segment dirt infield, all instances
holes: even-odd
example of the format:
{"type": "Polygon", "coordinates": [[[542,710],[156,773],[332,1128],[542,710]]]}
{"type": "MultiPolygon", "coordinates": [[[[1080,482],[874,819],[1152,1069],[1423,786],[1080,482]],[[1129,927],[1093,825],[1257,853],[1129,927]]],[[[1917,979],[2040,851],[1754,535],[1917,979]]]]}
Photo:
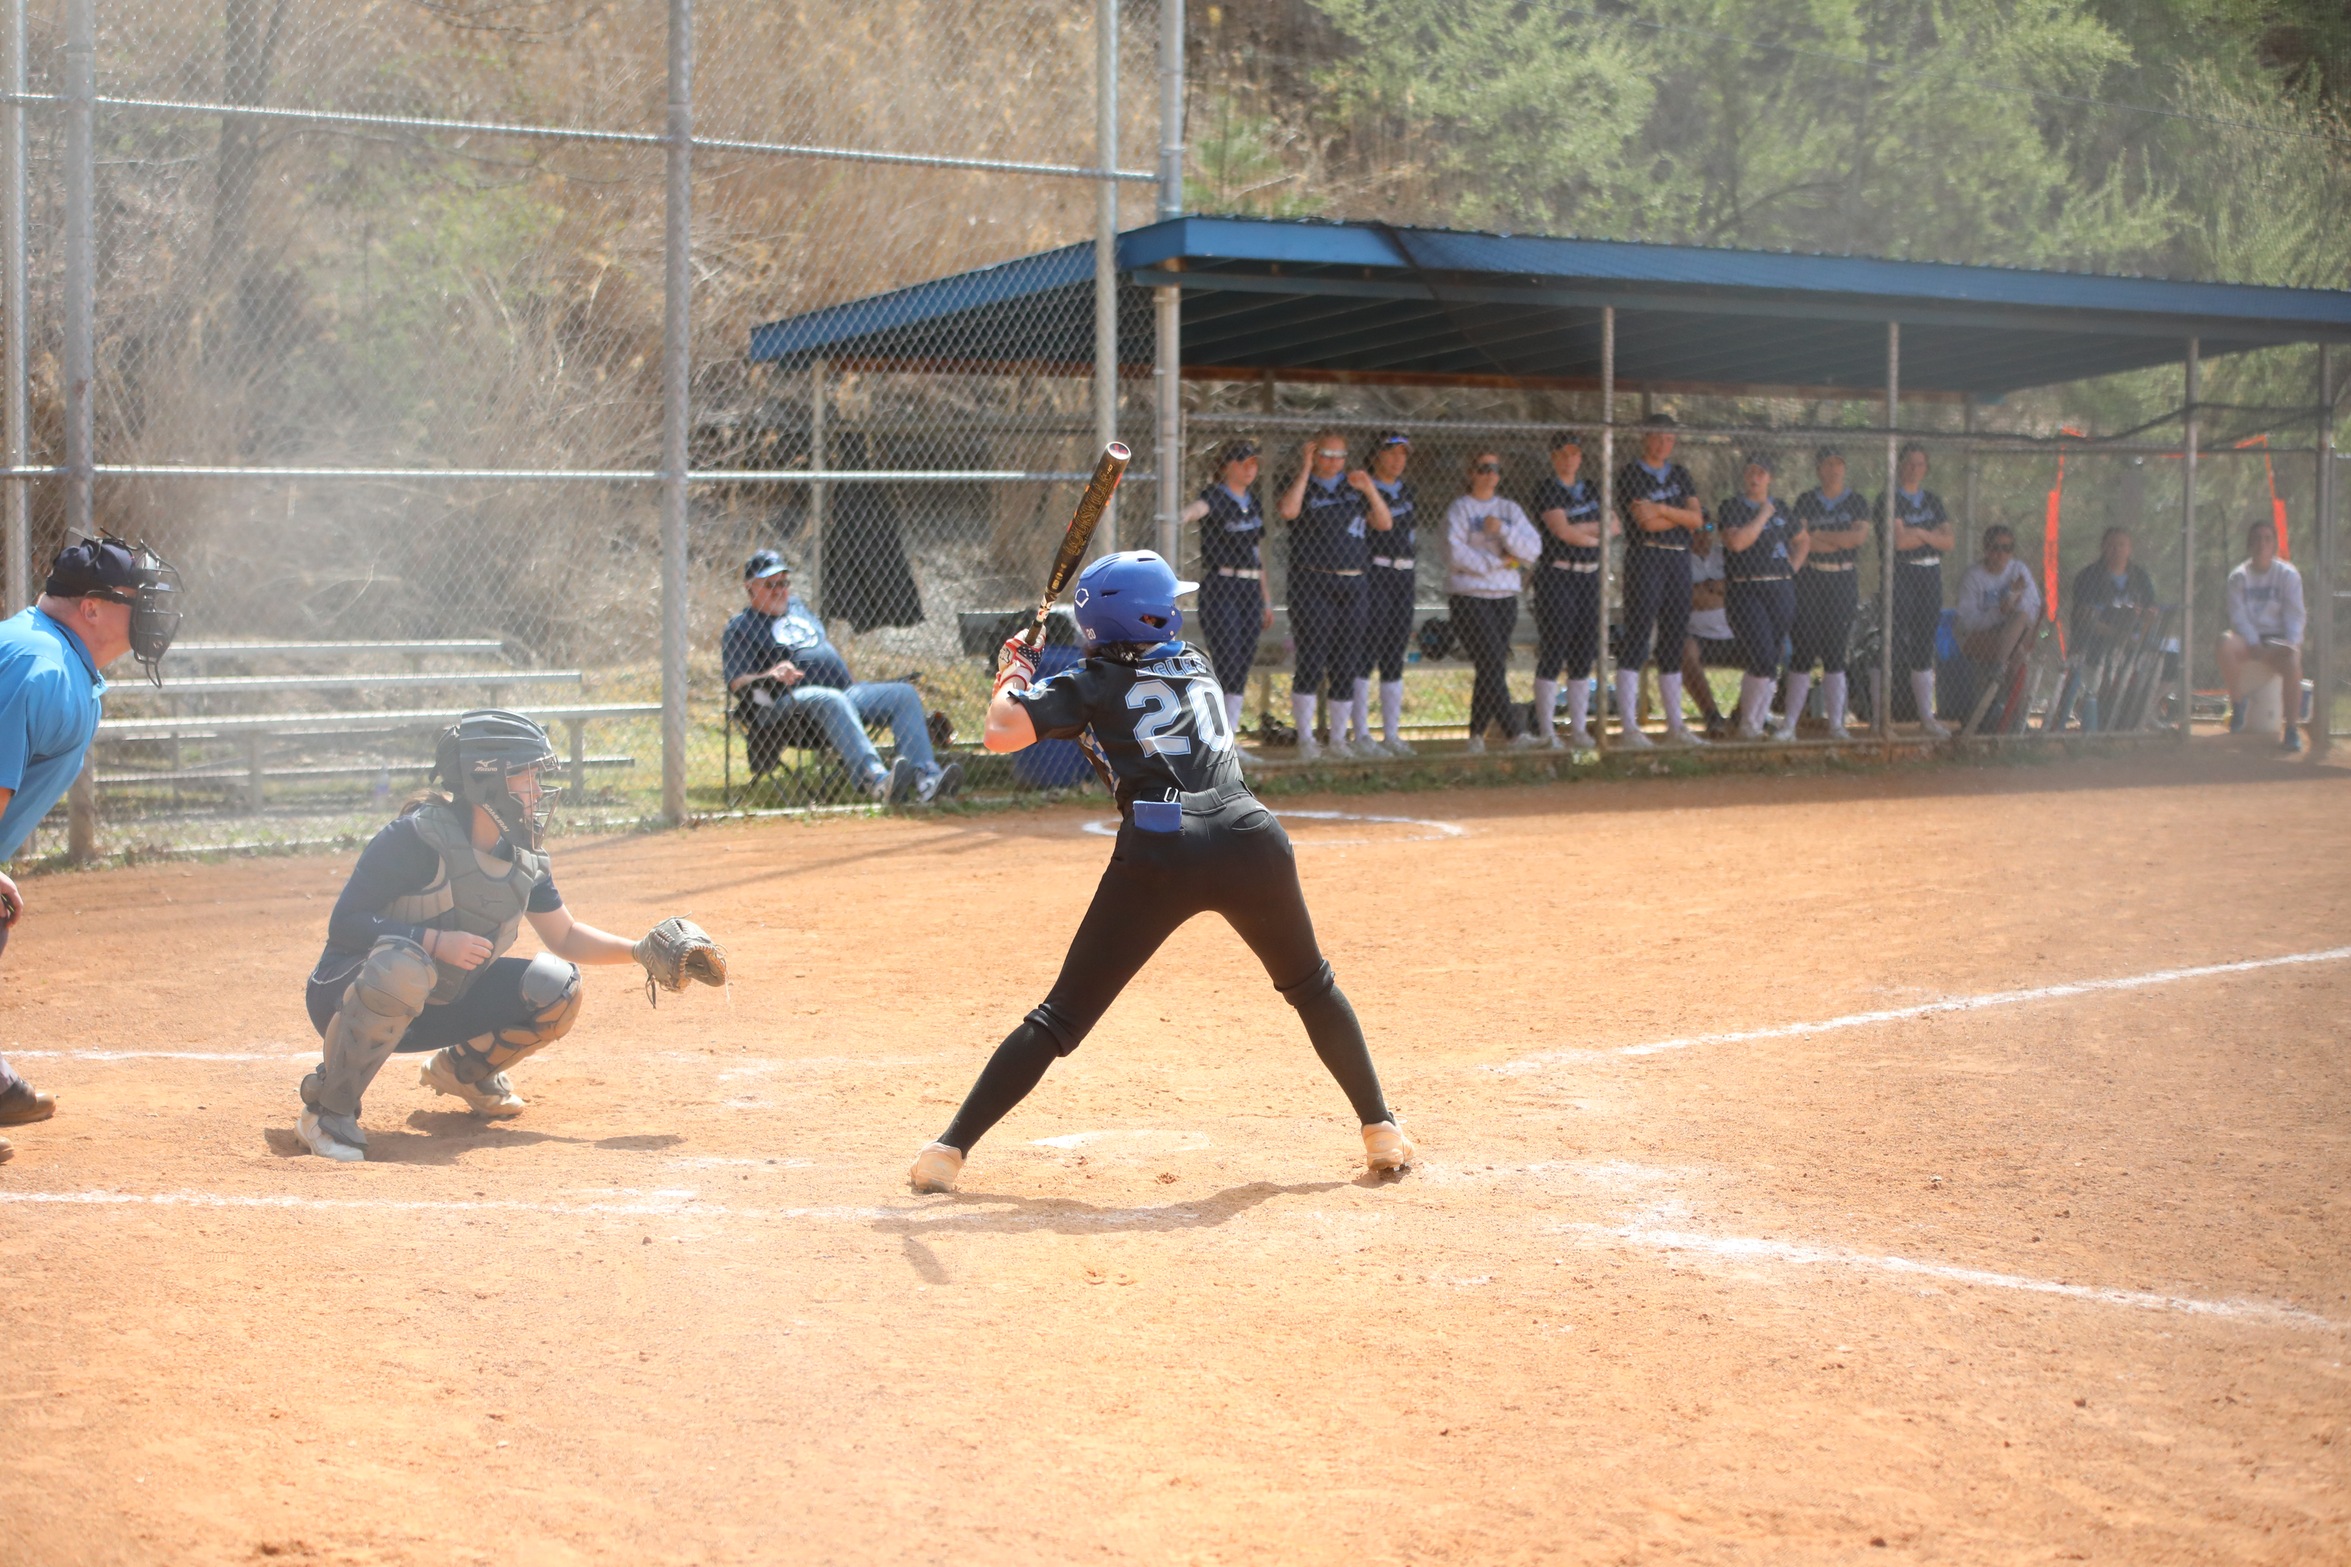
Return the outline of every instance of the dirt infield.
{"type": "Polygon", "coordinates": [[[1081,1049],[973,1155],[961,1195],[913,1199],[901,1179],[1002,1032],[1042,994],[1109,847],[1073,808],[951,819],[748,824],[561,846],[557,878],[581,917],[625,929],[686,912],[731,944],[738,982],[649,1008],[624,971],[595,971],[579,1029],[517,1075],[529,1114],[485,1128],[419,1088],[399,1057],[369,1097],[365,1167],[299,1156],[289,1128],[308,1033],[299,989],[349,857],[134,869],[36,881],[0,987],[0,1040],[62,1107],[0,1171],[0,1562],[951,1562],[2310,1561],[2351,1559],[2351,1060],[2351,774],[2179,757],[2025,770],[1661,783],[1285,801],[1321,932],[1424,1159],[1391,1185],[1364,1179],[1346,1108],[1279,999],[1221,924],[1187,927],[1081,1049]]]}

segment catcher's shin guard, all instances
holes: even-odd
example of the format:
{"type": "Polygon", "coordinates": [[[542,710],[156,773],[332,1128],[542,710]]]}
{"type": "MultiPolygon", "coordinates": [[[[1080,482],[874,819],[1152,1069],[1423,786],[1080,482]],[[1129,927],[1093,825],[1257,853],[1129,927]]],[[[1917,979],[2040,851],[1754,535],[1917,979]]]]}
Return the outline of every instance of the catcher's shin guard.
{"type": "MultiPolygon", "coordinates": [[[[577,966],[543,953],[531,959],[520,980],[520,998],[525,1015],[484,1035],[444,1051],[450,1070],[461,1083],[490,1096],[511,1097],[511,1085],[493,1085],[490,1080],[568,1033],[575,1023],[582,1003],[581,976],[577,966]]],[[[471,1105],[474,1096],[460,1093],[471,1105]]]]}
{"type": "Polygon", "coordinates": [[[385,937],[376,942],[354,976],[324,1037],[322,1063],[300,1085],[304,1104],[326,1116],[357,1117],[365,1091],[431,993],[436,977],[434,964],[419,944],[401,937],[385,937]]]}

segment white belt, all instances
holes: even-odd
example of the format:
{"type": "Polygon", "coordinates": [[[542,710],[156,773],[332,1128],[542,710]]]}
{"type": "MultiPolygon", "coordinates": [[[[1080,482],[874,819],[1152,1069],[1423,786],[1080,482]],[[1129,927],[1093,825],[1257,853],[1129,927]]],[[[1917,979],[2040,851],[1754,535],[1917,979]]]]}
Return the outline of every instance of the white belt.
{"type": "Polygon", "coordinates": [[[1942,557],[1938,555],[1912,558],[1900,558],[1900,564],[1921,567],[1932,566],[1939,567],[1942,563],[1942,557]]]}
{"type": "Polygon", "coordinates": [[[1413,557],[1392,558],[1391,557],[1370,557],[1372,565],[1391,569],[1404,570],[1414,569],[1415,561],[1413,557]]]}
{"type": "Polygon", "coordinates": [[[1262,569],[1226,567],[1214,567],[1214,574],[1221,577],[1248,580],[1260,580],[1263,575],[1262,569]]]}
{"type": "Polygon", "coordinates": [[[1803,570],[1811,572],[1834,573],[1851,572],[1856,570],[1856,563],[1848,561],[1837,563],[1807,563],[1803,570]]]}
{"type": "Polygon", "coordinates": [[[1599,562],[1579,562],[1563,560],[1555,560],[1549,563],[1552,569],[1580,573],[1597,573],[1599,569],[1599,562]]]}
{"type": "Polygon", "coordinates": [[[1766,583],[1790,581],[1789,577],[1785,575],[1749,578],[1725,579],[1731,583],[1766,583]]]}
{"type": "Polygon", "coordinates": [[[1318,574],[1340,577],[1361,577],[1366,574],[1362,569],[1349,569],[1314,567],[1309,566],[1300,569],[1318,574]]]}

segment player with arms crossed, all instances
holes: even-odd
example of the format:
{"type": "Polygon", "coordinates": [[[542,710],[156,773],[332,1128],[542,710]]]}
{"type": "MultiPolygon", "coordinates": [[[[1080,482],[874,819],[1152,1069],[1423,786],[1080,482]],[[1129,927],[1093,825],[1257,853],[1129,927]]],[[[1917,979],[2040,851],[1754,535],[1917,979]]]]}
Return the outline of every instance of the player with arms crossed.
{"type": "Polygon", "coordinates": [[[447,793],[428,794],[379,831],[361,855],[330,917],[326,946],[305,987],[307,1009],[323,1040],[323,1060],[300,1084],[299,1135],[315,1154],[346,1163],[365,1159],[360,1100],[390,1053],[431,1051],[419,1081],[490,1119],[519,1115],[525,1107],[505,1071],[569,1032],[581,1006],[580,964],[641,963],[652,981],[674,990],[689,976],[715,986],[725,979],[725,954],[688,920],[666,919],[636,943],[576,921],[552,883],[543,834],[559,790],[541,781],[558,761],[544,729],[524,715],[493,709],[467,713],[440,737],[435,770],[447,793]],[[526,918],[546,950],[530,959],[504,956],[526,918]]]}
{"type": "Polygon", "coordinates": [[[917,1192],[951,1191],[976,1141],[1032,1090],[1055,1059],[1074,1050],[1141,967],[1175,930],[1199,912],[1220,913],[1256,954],[1285,1000],[1298,1010],[1317,1054],[1345,1091],[1362,1126],[1367,1166],[1376,1173],[1403,1169],[1415,1154],[1387,1106],[1358,1021],[1317,944],[1288,839],[1275,817],[1247,791],[1237,764],[1216,675],[1200,650],[1176,639],[1183,622],[1174,600],[1192,589],[1153,551],[1104,555],[1080,574],[1072,601],[1087,660],[1034,685],[1034,655],[1019,638],[1008,642],[986,718],[984,743],[991,752],[1015,752],[1041,739],[1077,739],[1113,788],[1123,818],[1112,857],[1048,996],[999,1045],[947,1130],[919,1154],[909,1178],[917,1192]]]}

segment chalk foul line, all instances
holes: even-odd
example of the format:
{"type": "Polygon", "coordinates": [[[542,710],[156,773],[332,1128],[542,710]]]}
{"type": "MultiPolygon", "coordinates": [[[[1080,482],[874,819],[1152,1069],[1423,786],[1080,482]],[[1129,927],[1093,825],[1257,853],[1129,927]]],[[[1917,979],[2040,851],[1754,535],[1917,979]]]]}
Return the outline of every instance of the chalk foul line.
{"type": "Polygon", "coordinates": [[[1565,1224],[1556,1232],[1619,1241],[1661,1251],[1693,1252],[1728,1260],[1767,1261],[1928,1278],[1964,1285],[2049,1295],[2133,1309],[2228,1319],[2309,1330],[2344,1332],[2351,1326],[2296,1307],[2253,1301],[2204,1299],[2153,1292],[2084,1285],[1892,1255],[1878,1255],[1755,1237],[1728,1236],[1634,1225],[1565,1224]]]}
{"type": "Polygon", "coordinates": [[[179,1060],[228,1063],[239,1062],[261,1062],[316,1061],[320,1053],[318,1049],[296,1052],[242,1053],[162,1050],[52,1049],[19,1050],[12,1048],[0,1053],[10,1059],[60,1059],[102,1061],[137,1060],[179,1060]]]}
{"type": "Polygon", "coordinates": [[[1960,1013],[2103,993],[2130,991],[2199,979],[2292,966],[2327,963],[2351,958],[2351,946],[2215,964],[2159,970],[2141,974],[1947,998],[1908,1006],[1755,1029],[1691,1035],[1608,1049],[1574,1049],[1546,1052],[1485,1068],[1502,1075],[1523,1075],[1570,1062],[1609,1057],[1639,1057],[1703,1046],[1733,1044],[1809,1036],[1947,1013],[1960,1013]]]}

